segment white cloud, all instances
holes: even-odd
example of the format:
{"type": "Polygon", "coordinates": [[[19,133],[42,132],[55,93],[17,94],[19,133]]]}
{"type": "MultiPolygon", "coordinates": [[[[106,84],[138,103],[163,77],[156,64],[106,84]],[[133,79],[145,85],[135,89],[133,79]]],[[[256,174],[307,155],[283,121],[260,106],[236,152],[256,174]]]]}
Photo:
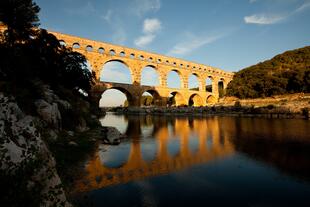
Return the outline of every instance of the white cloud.
{"type": "Polygon", "coordinates": [[[143,25],[143,35],[134,40],[134,44],[139,47],[144,47],[149,44],[155,39],[157,34],[161,29],[162,28],[160,20],[159,20],[155,18],[151,19],[145,19],[143,25]]]}
{"type": "Polygon", "coordinates": [[[184,55],[188,54],[197,49],[201,47],[211,43],[223,37],[225,35],[217,34],[219,35],[214,35],[202,37],[198,37],[191,34],[188,36],[192,36],[186,41],[177,43],[177,44],[166,54],[170,56],[175,55],[184,55]]]}
{"type": "Polygon", "coordinates": [[[134,42],[135,45],[139,47],[144,47],[149,44],[154,40],[155,36],[156,35],[150,34],[146,34],[148,35],[144,35],[137,38],[134,42]]]}
{"type": "Polygon", "coordinates": [[[152,19],[145,19],[144,21],[143,32],[146,33],[154,33],[160,30],[161,28],[161,23],[158,19],[154,18],[152,19]]]}
{"type": "Polygon", "coordinates": [[[252,24],[274,24],[286,18],[286,16],[284,15],[276,15],[258,14],[254,14],[256,15],[246,16],[244,18],[245,23],[252,24]]]}
{"type": "Polygon", "coordinates": [[[151,11],[155,12],[159,10],[161,6],[160,0],[136,0],[134,1],[133,2],[132,9],[133,13],[137,15],[137,16],[141,16],[146,13],[151,11]]]}

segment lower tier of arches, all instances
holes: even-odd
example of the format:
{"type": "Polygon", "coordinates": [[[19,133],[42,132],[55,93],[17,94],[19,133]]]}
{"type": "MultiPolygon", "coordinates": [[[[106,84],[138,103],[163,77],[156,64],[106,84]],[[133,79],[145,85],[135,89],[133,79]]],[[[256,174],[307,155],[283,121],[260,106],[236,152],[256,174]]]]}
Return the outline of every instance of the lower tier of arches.
{"type": "Polygon", "coordinates": [[[205,106],[209,104],[213,104],[217,102],[218,98],[216,95],[209,92],[204,92],[192,90],[184,89],[177,89],[160,87],[146,86],[142,86],[138,85],[117,83],[107,82],[98,82],[92,89],[91,95],[98,103],[101,98],[102,94],[106,91],[111,89],[115,89],[120,91],[126,96],[127,100],[127,104],[125,106],[133,107],[148,106],[152,105],[165,107],[166,106],[191,106],[196,107],[205,106]],[[150,97],[151,95],[151,100],[143,94],[147,93],[150,97]]]}

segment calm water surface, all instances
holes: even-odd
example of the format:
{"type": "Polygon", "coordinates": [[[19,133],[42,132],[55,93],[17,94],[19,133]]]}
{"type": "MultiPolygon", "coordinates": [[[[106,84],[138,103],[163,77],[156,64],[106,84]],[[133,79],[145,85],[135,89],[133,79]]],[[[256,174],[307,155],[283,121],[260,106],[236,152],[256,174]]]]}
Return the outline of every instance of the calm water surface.
{"type": "Polygon", "coordinates": [[[88,161],[85,168],[86,173],[76,183],[77,202],[82,206],[249,206],[253,207],[272,206],[310,206],[310,121],[302,120],[247,118],[225,117],[191,118],[183,117],[145,116],[120,116],[108,114],[101,121],[103,126],[114,126],[128,136],[118,146],[100,145],[97,151],[88,161]]]}

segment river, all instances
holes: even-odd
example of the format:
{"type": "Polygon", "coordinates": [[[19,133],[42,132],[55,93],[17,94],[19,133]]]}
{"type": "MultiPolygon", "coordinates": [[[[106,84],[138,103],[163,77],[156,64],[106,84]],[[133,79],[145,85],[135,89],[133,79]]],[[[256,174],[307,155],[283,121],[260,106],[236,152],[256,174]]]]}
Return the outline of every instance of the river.
{"type": "Polygon", "coordinates": [[[85,165],[85,175],[75,182],[76,200],[80,206],[249,206],[253,207],[270,206],[310,206],[310,121],[298,119],[277,119],[255,118],[221,117],[206,117],[202,118],[192,117],[154,116],[130,116],[108,114],[101,121],[102,125],[115,127],[128,136],[118,145],[99,145],[98,149],[85,165]]]}

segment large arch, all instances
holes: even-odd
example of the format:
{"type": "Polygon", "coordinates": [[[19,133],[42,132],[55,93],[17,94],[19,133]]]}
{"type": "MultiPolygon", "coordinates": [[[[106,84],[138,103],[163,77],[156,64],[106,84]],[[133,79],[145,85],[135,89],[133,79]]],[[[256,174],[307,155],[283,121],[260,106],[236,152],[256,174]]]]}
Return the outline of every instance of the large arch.
{"type": "Polygon", "coordinates": [[[180,106],[187,105],[187,103],[184,98],[182,94],[178,92],[175,91],[170,93],[171,96],[168,101],[168,105],[173,106],[180,106]]]}
{"type": "Polygon", "coordinates": [[[208,76],[206,79],[206,89],[205,90],[212,93],[213,89],[212,87],[213,77],[212,76],[208,76]]]}
{"type": "MultiPolygon", "coordinates": [[[[159,94],[155,89],[151,89],[144,91],[141,96],[146,92],[150,94],[152,97],[152,101],[151,105],[157,106],[161,106],[162,104],[162,98],[159,94]]],[[[141,105],[144,105],[142,102],[141,105]]]]}
{"type": "MultiPolygon", "coordinates": [[[[111,87],[109,88],[108,88],[102,92],[102,97],[101,95],[102,99],[101,97],[100,102],[101,104],[104,100],[104,96],[103,98],[105,92],[106,92],[113,89],[117,90],[123,93],[126,97],[126,103],[124,102],[125,103],[120,103],[119,106],[127,107],[128,106],[132,106],[136,105],[134,103],[134,98],[132,94],[128,91],[125,89],[121,87],[111,87]]],[[[120,98],[118,97],[114,97],[114,99],[116,98],[120,98]]],[[[114,106],[116,105],[112,105],[110,106],[114,106]]],[[[104,106],[108,107],[107,105],[104,106]]]]}
{"type": "Polygon", "coordinates": [[[207,98],[206,102],[208,103],[206,104],[213,104],[217,102],[216,98],[212,95],[209,95],[207,98]]]}
{"type": "Polygon", "coordinates": [[[200,107],[198,106],[203,106],[203,100],[200,95],[199,95],[195,93],[196,94],[192,94],[189,99],[188,104],[189,106],[200,107]]]}
{"type": "Polygon", "coordinates": [[[218,82],[218,87],[219,97],[222,98],[225,94],[225,90],[224,81],[225,81],[222,77],[218,82]]]}
{"type": "Polygon", "coordinates": [[[109,82],[124,83],[128,84],[132,84],[134,79],[132,70],[127,63],[121,60],[117,59],[111,59],[107,61],[106,61],[101,68],[99,77],[100,81],[109,82]]]}
{"type": "Polygon", "coordinates": [[[167,86],[170,88],[182,88],[183,84],[182,77],[182,75],[180,71],[176,69],[171,69],[173,70],[167,71],[167,86]]]}
{"type": "Polygon", "coordinates": [[[188,81],[188,87],[190,90],[194,90],[198,91],[199,89],[200,84],[199,79],[199,78],[198,74],[194,73],[193,73],[189,76],[188,81]]]}
{"type": "Polygon", "coordinates": [[[157,71],[155,66],[151,65],[148,65],[144,67],[141,72],[141,85],[154,86],[158,86],[159,84],[159,76],[158,71],[157,71]]]}

